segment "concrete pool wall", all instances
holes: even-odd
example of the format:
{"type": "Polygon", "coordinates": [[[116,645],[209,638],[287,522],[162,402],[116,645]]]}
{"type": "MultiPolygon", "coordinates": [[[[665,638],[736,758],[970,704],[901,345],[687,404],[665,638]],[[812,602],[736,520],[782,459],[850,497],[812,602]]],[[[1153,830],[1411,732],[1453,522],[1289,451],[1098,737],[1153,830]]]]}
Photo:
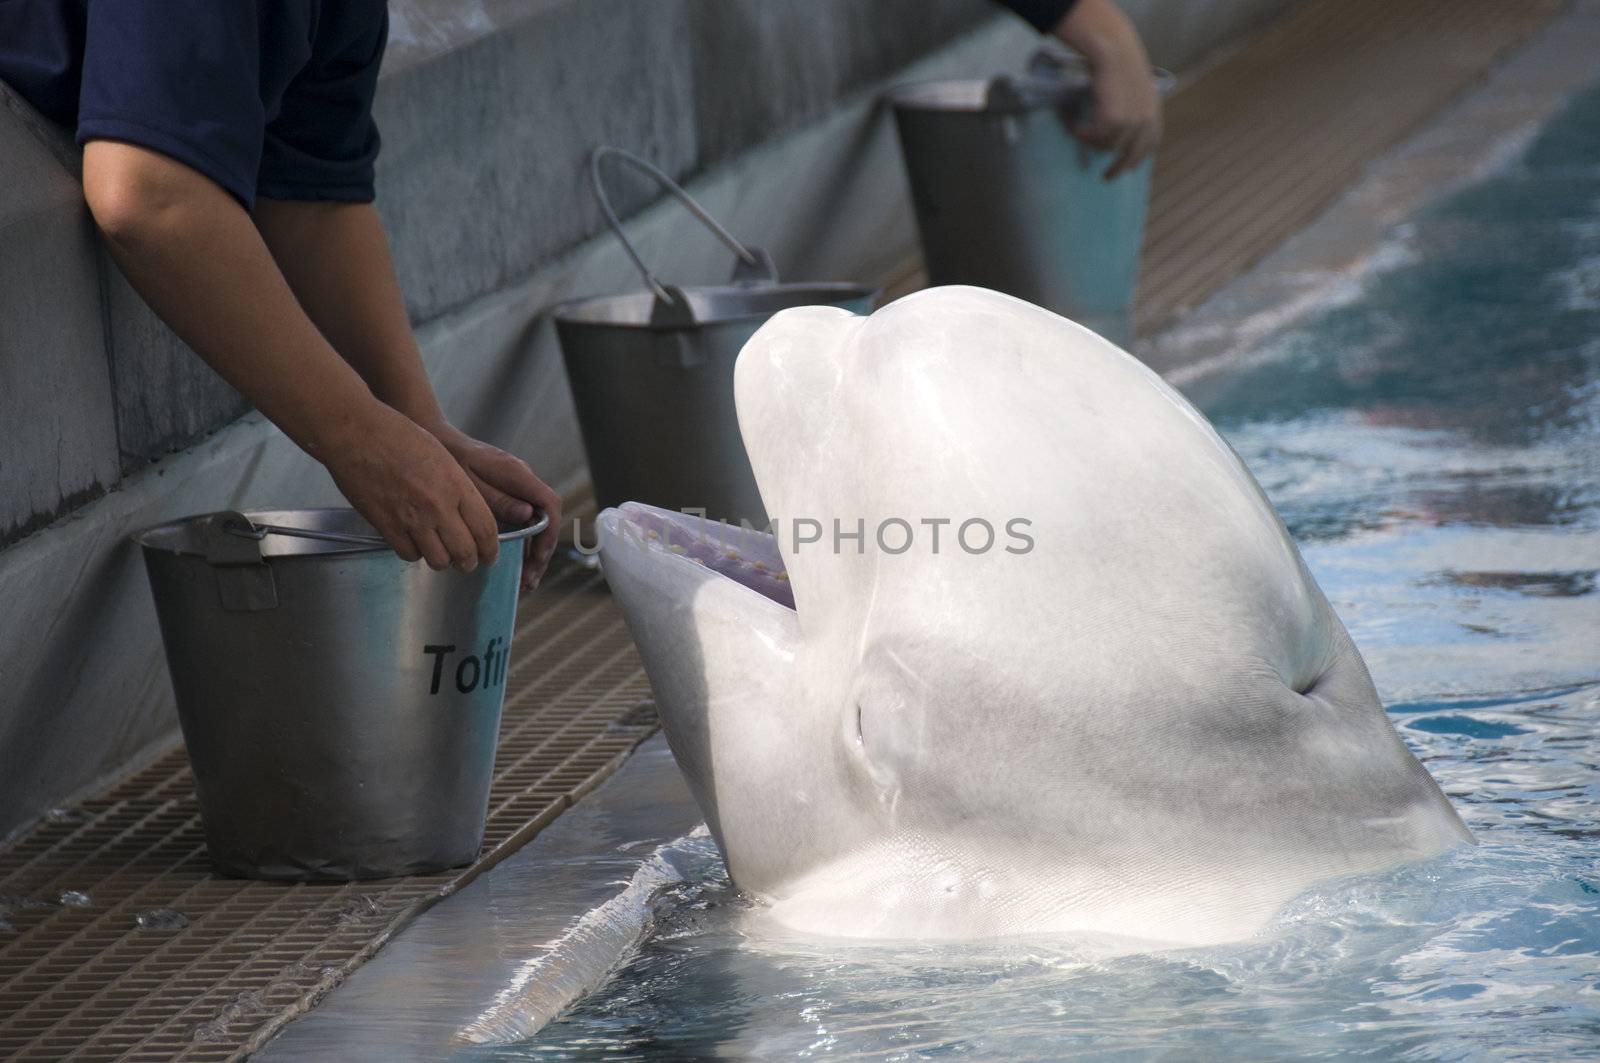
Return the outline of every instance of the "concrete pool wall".
{"type": "MultiPolygon", "coordinates": [[[[604,140],[642,151],[689,185],[736,232],[768,248],[788,277],[882,280],[914,253],[914,235],[895,143],[873,97],[892,78],[974,75],[1018,64],[1035,43],[1024,25],[974,0],[805,3],[573,0],[459,4],[432,0],[398,0],[376,111],[385,139],[378,193],[426,359],[447,411],[463,427],[527,456],[559,491],[581,492],[587,474],[558,352],[541,310],[564,297],[636,286],[637,278],[602,226],[583,182],[582,157],[604,140]]],[[[0,836],[173,742],[176,719],[144,578],[128,532],[175,516],[227,506],[338,504],[329,477],[248,407],[154,318],[99,249],[77,185],[77,149],[2,85],[0,92],[0,460],[0,836]]],[[[1286,0],[1141,0],[1127,4],[1160,62],[1180,68],[1286,4],[1286,0]]],[[[646,257],[680,282],[722,278],[726,254],[679,212],[655,205],[629,222],[646,257]]]]}

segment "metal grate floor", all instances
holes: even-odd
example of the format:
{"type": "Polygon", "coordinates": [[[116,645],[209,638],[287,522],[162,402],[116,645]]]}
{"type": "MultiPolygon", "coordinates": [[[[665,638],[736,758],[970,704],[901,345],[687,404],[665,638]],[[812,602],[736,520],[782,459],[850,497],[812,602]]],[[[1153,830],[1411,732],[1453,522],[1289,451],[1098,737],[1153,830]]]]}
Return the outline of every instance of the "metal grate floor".
{"type": "MultiPolygon", "coordinates": [[[[1488,70],[1495,60],[1561,9],[1559,0],[1308,0],[1258,33],[1242,48],[1183,84],[1166,103],[1164,140],[1154,169],[1137,310],[1137,332],[1148,335],[1212,294],[1326,209],[1357,177],[1369,161],[1419,127],[1488,70]]],[[[917,261],[886,289],[886,299],[906,294],[928,283],[917,261]]]]}
{"type": "Polygon", "coordinates": [[[475,866],[436,875],[347,884],[283,884],[220,878],[209,873],[190,773],[180,748],[105,793],[48,819],[0,854],[0,1060],[227,1060],[254,1049],[333,987],[427,905],[455,890],[521,845],[611,772],[656,725],[648,686],[620,616],[598,575],[571,564],[554,569],[517,624],[483,857],[475,866]]]}

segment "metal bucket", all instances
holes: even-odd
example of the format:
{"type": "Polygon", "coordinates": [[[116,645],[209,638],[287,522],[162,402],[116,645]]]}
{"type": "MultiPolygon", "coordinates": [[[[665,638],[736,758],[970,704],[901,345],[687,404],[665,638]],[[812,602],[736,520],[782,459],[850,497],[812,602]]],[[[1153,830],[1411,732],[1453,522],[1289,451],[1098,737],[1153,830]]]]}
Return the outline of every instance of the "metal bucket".
{"type": "Polygon", "coordinates": [[[846,283],[779,284],[769,255],[740,243],[661,170],[621,149],[603,147],[591,157],[591,180],[602,209],[646,283],[646,290],[567,302],[553,311],[599,506],[637,501],[671,509],[702,509],[712,518],[765,526],[767,519],[741,439],[734,406],[733,370],[740,348],[770,316],[788,307],[824,304],[867,313],[875,293],[870,287],[846,283]],[[624,161],[656,178],[737,256],[731,283],[724,286],[686,288],[663,284],[646,266],[624,232],[606,194],[599,165],[608,156],[624,161]]]}
{"type": "Polygon", "coordinates": [[[467,574],[404,563],[351,509],[213,513],[164,524],[134,536],[144,553],[213,866],[222,873],[250,878],[350,880],[425,872],[470,863],[481,846],[517,600],[523,540],[543,529],[549,518],[501,535],[497,561],[467,574]]]}
{"type": "MultiPolygon", "coordinates": [[[[1059,313],[1122,345],[1132,339],[1135,286],[1149,192],[1150,159],[1108,182],[1102,176],[1112,160],[1111,153],[1089,148],[1069,131],[1093,107],[1088,72],[1076,58],[1045,50],[1035,57],[1025,78],[1003,75],[990,80],[946,80],[909,85],[889,92],[901,141],[930,285],[969,284],[1005,292],[1059,313]]],[[[1172,76],[1156,70],[1157,83],[1165,92],[1172,76]]]]}

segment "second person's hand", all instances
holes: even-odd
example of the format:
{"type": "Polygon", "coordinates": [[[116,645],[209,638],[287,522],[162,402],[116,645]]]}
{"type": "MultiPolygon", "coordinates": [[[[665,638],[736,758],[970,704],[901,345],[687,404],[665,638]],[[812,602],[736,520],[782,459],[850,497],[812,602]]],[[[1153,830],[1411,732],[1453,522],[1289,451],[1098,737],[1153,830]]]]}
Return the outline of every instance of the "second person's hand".
{"type": "Polygon", "coordinates": [[[1162,133],[1161,101],[1145,49],[1132,22],[1109,0],[1078,0],[1054,31],[1054,35],[1084,56],[1090,67],[1093,111],[1088,121],[1075,127],[1073,133],[1086,143],[1113,154],[1104,176],[1107,181],[1140,164],[1154,152],[1162,133]]]}
{"type": "Polygon", "coordinates": [[[469,475],[442,442],[407,417],[376,399],[317,452],[344,496],[405,561],[424,560],[434,571],[452,567],[466,573],[495,560],[499,547],[495,517],[469,475]]]}

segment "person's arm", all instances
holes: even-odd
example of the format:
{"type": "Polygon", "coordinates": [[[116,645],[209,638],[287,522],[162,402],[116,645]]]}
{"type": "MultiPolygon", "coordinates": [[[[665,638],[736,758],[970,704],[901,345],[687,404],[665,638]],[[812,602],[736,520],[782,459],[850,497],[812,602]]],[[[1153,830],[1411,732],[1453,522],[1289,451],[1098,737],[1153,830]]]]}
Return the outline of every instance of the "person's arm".
{"type": "Polygon", "coordinates": [[[449,424],[439,406],[414,339],[378,213],[371,203],[278,200],[259,198],[254,213],[256,224],[298,300],[324,337],[360,373],[377,397],[430,431],[460,463],[499,519],[509,525],[527,524],[536,508],[549,516],[550,524],[527,553],[524,586],[534,586],[556,547],[561,517],[560,497],[515,456],[471,438],[449,424]]]}
{"type": "Polygon", "coordinates": [[[1091,121],[1072,130],[1083,141],[1116,154],[1104,177],[1110,179],[1141,162],[1153,152],[1161,136],[1161,101],[1152,75],[1150,62],[1135,27],[1111,0],[1076,0],[1050,32],[1085,58],[1091,70],[1094,109],[1091,121]]]}
{"type": "Polygon", "coordinates": [[[250,217],[236,198],[208,177],[158,151],[112,140],[90,139],[84,148],[83,175],[86,200],[114,258],[137,290],[170,327],[294,441],[328,468],[340,490],[404,559],[469,570],[497,556],[495,518],[465,470],[435,437],[379,398],[306,316],[250,217]]]}

